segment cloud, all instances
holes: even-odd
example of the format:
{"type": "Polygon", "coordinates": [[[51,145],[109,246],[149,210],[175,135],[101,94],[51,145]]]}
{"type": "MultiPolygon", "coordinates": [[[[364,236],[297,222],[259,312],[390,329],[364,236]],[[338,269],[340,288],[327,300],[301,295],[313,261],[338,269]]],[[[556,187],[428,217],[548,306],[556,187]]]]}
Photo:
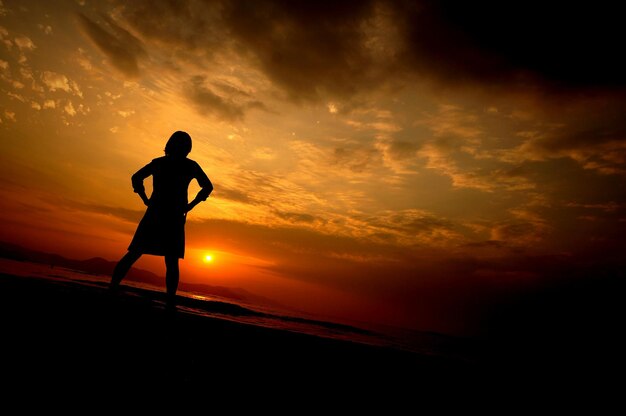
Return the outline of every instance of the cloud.
{"type": "Polygon", "coordinates": [[[319,207],[320,199],[318,194],[299,185],[284,175],[267,173],[243,168],[237,168],[229,174],[224,171],[221,175],[220,184],[211,196],[219,200],[223,199],[237,202],[237,204],[227,204],[228,218],[246,218],[246,221],[257,222],[264,224],[275,222],[282,223],[286,221],[276,215],[274,211],[285,212],[301,212],[310,213],[313,207],[319,207]]]}
{"type": "Polygon", "coordinates": [[[260,160],[272,160],[276,158],[276,154],[275,153],[271,148],[267,147],[256,148],[251,154],[252,156],[253,157],[260,160]]]}
{"type": "Polygon", "coordinates": [[[351,117],[346,120],[346,124],[359,132],[366,132],[372,135],[374,139],[372,144],[368,146],[363,139],[358,143],[350,142],[336,147],[334,151],[334,162],[347,166],[354,172],[360,172],[378,165],[384,166],[397,175],[415,173],[415,164],[418,147],[416,143],[417,139],[413,136],[406,138],[403,129],[394,119],[393,114],[389,111],[376,108],[363,108],[352,111],[351,117]]]}
{"type": "Polygon", "coordinates": [[[207,114],[226,121],[239,121],[243,119],[246,111],[253,108],[266,108],[260,101],[245,99],[249,95],[234,87],[231,86],[227,89],[231,96],[219,95],[207,86],[206,78],[203,76],[194,76],[186,83],[183,93],[195,107],[199,113],[205,115],[207,114]]]}
{"type": "Polygon", "coordinates": [[[31,39],[25,36],[21,36],[14,39],[15,44],[17,45],[20,50],[34,50],[36,47],[34,43],[33,43],[31,39]]]}
{"type": "Polygon", "coordinates": [[[144,210],[135,210],[114,206],[103,205],[91,203],[86,203],[65,198],[54,198],[54,203],[63,207],[66,209],[78,210],[90,213],[102,214],[112,216],[127,222],[136,223],[141,219],[145,212],[144,210]]]}
{"type": "MultiPolygon", "coordinates": [[[[372,131],[377,142],[336,146],[334,160],[357,174],[381,163],[392,172],[389,183],[398,183],[419,170],[419,157],[426,158],[428,166],[450,177],[454,186],[484,190],[503,189],[529,189],[535,186],[526,174],[518,174],[524,162],[569,157],[586,169],[605,174],[623,173],[626,159],[622,116],[614,111],[626,106],[626,70],[616,51],[624,31],[612,8],[589,5],[584,10],[573,7],[563,9],[533,1],[525,3],[515,14],[493,2],[473,2],[471,6],[456,2],[415,1],[338,1],[334,3],[265,1],[252,5],[244,1],[219,1],[208,3],[192,0],[158,4],[145,1],[125,2],[115,16],[152,45],[189,52],[176,58],[197,68],[218,62],[234,62],[266,77],[270,94],[296,102],[323,103],[334,115],[355,114],[368,97],[393,89],[395,93],[419,80],[446,89],[461,87],[464,91],[487,92],[490,100],[514,95],[534,102],[534,116],[548,120],[537,136],[515,149],[487,149],[484,141],[494,128],[483,123],[483,117],[446,102],[432,113],[423,113],[418,128],[429,129],[434,139],[427,144],[424,136],[411,137],[405,126],[385,116],[353,117],[349,121],[356,130],[372,131]],[[460,163],[460,152],[502,164],[480,169],[460,163]],[[549,122],[569,125],[560,131],[547,127],[549,122]],[[599,28],[589,26],[594,19],[607,22],[599,28]],[[572,112],[570,103],[578,103],[588,114],[579,109],[572,112]],[[613,96],[603,105],[602,97],[613,96]]],[[[219,81],[209,82],[209,74],[188,80],[183,93],[199,112],[230,122],[243,120],[247,110],[264,107],[251,90],[219,81]]],[[[499,104],[487,103],[490,114],[499,114],[499,104]]],[[[510,117],[525,111],[513,109],[510,117]]],[[[527,121],[517,117],[508,123],[527,121]]]]}
{"type": "Polygon", "coordinates": [[[183,47],[193,51],[199,49],[210,52],[227,44],[228,36],[219,20],[223,7],[221,1],[208,2],[195,0],[187,0],[167,2],[155,2],[146,0],[129,2],[118,0],[118,5],[122,6],[119,11],[121,17],[144,37],[154,42],[159,42],[176,54],[175,47],[183,47]]]}
{"type": "Polygon", "coordinates": [[[389,158],[396,160],[412,159],[416,156],[418,148],[417,144],[411,141],[400,139],[395,139],[386,143],[385,151],[389,158]]]}
{"type": "Polygon", "coordinates": [[[328,96],[349,98],[382,82],[390,61],[380,53],[393,49],[385,33],[386,28],[394,29],[393,23],[379,16],[371,1],[342,1],[330,3],[296,3],[277,1],[265,1],[253,4],[243,1],[220,1],[208,3],[190,0],[171,3],[156,4],[142,1],[126,3],[120,11],[122,18],[143,36],[162,45],[181,47],[193,52],[189,57],[211,59],[218,53],[234,54],[250,62],[290,99],[296,101],[316,101],[328,96]]]}
{"type": "Polygon", "coordinates": [[[258,203],[245,192],[235,189],[229,188],[227,185],[222,184],[212,193],[211,197],[216,198],[225,199],[246,204],[255,204],[258,203]]]}
{"type": "Polygon", "coordinates": [[[135,112],[134,110],[120,110],[116,112],[122,117],[125,118],[132,116],[135,112]]]}
{"type": "Polygon", "coordinates": [[[51,71],[43,71],[41,77],[43,83],[47,86],[50,91],[62,90],[68,92],[72,91],[68,79],[65,75],[56,73],[51,71]]]}
{"type": "Polygon", "coordinates": [[[378,150],[367,146],[352,144],[344,144],[334,148],[331,161],[331,164],[335,166],[349,169],[352,173],[366,173],[375,166],[379,166],[381,163],[381,156],[378,150]]]}
{"type": "Polygon", "coordinates": [[[372,2],[348,1],[328,3],[297,3],[270,1],[250,7],[247,2],[226,2],[222,20],[234,37],[237,46],[241,51],[252,55],[265,75],[288,94],[292,100],[318,100],[326,96],[349,98],[376,81],[381,65],[374,65],[374,59],[365,47],[366,36],[363,26],[373,14],[372,2]]]}
{"type": "MultiPolygon", "coordinates": [[[[24,53],[26,51],[33,51],[37,47],[30,38],[26,36],[19,36],[14,39],[14,43],[18,48],[20,53],[18,59],[18,63],[23,65],[28,61],[24,53]]],[[[7,40],[5,40],[5,43],[10,50],[11,48],[11,43],[7,40]]],[[[5,35],[5,33],[0,32],[0,35],[5,35]]]]}
{"type": "Polygon", "coordinates": [[[22,102],[26,102],[27,101],[25,97],[19,94],[11,92],[8,92],[7,95],[8,96],[12,98],[22,102]]]}
{"type": "Polygon", "coordinates": [[[288,212],[274,211],[275,214],[280,218],[292,223],[302,223],[311,224],[321,220],[312,215],[305,213],[288,212]]]}
{"type": "Polygon", "coordinates": [[[101,51],[108,57],[111,64],[126,76],[130,78],[135,78],[139,76],[139,69],[138,62],[140,58],[146,55],[142,42],[129,32],[119,26],[111,18],[104,18],[106,30],[100,25],[91,20],[79,12],[78,17],[82,27],[85,32],[101,51]]]}
{"type": "Polygon", "coordinates": [[[23,80],[30,81],[30,86],[32,90],[36,92],[42,93],[44,92],[44,88],[35,80],[35,78],[33,70],[27,67],[22,66],[19,70],[20,74],[23,79],[23,80]]]}
{"type": "Polygon", "coordinates": [[[425,167],[436,171],[441,174],[450,178],[453,187],[473,189],[489,192],[493,192],[501,189],[512,191],[533,189],[536,185],[528,178],[524,169],[518,166],[498,168],[488,168],[475,166],[470,168],[460,166],[453,156],[449,149],[442,148],[432,143],[427,143],[418,151],[418,155],[426,160],[425,167]]]}
{"type": "Polygon", "coordinates": [[[425,126],[432,132],[434,137],[438,138],[440,143],[446,143],[452,147],[456,144],[448,141],[463,142],[464,145],[471,144],[476,145],[480,143],[479,138],[484,132],[479,123],[479,118],[474,114],[458,106],[450,104],[439,104],[437,110],[434,112],[426,114],[424,119],[418,123],[425,126]]]}
{"type": "Polygon", "coordinates": [[[395,83],[399,77],[416,76],[447,85],[480,85],[485,88],[516,89],[527,92],[556,93],[571,89],[626,87],[625,65],[616,53],[621,47],[618,40],[625,37],[617,6],[597,5],[564,8],[537,1],[527,2],[513,13],[505,6],[489,1],[466,3],[426,0],[411,2],[401,0],[383,1],[290,2],[267,0],[252,5],[246,1],[219,1],[208,3],[194,0],[158,4],[149,1],[123,2],[119,17],[145,37],[167,46],[179,46],[211,57],[228,50],[245,57],[294,101],[317,101],[330,97],[346,100],[358,95],[395,83]]]}
{"type": "Polygon", "coordinates": [[[548,90],[561,90],[567,88],[605,88],[626,86],[626,68],[615,52],[619,47],[619,39],[624,36],[624,29],[619,21],[616,6],[586,4],[584,8],[550,5],[537,1],[527,2],[513,12],[504,5],[489,1],[467,3],[444,1],[422,1],[418,2],[395,2],[396,21],[406,41],[402,59],[413,68],[448,84],[479,83],[485,85],[510,86],[527,89],[540,88],[548,90]]]}
{"type": "Polygon", "coordinates": [[[515,245],[525,245],[532,242],[537,242],[542,240],[540,230],[537,229],[536,224],[530,222],[510,221],[496,226],[492,231],[491,238],[495,241],[500,241],[515,245]]]}
{"type": "Polygon", "coordinates": [[[534,208],[532,199],[520,208],[510,209],[509,212],[512,216],[510,220],[503,221],[495,225],[491,230],[490,240],[506,242],[509,246],[527,247],[531,246],[544,240],[552,232],[553,228],[546,219],[539,215],[534,208]]]}
{"type": "Polygon", "coordinates": [[[448,104],[439,104],[435,111],[425,112],[421,118],[417,118],[412,129],[393,139],[391,145],[401,144],[391,155],[409,158],[415,155],[424,162],[423,166],[450,178],[453,187],[473,189],[489,192],[505,190],[516,191],[533,189],[537,186],[532,179],[532,170],[524,164],[528,159],[521,157],[511,157],[514,151],[509,142],[498,137],[500,126],[489,125],[490,120],[478,112],[468,110],[459,106],[448,104]],[[420,140],[407,141],[404,137],[415,135],[415,131],[419,131],[420,140]]]}
{"type": "Polygon", "coordinates": [[[624,209],[626,206],[625,204],[621,204],[614,201],[610,201],[605,203],[585,203],[569,202],[565,204],[568,207],[577,208],[581,208],[595,210],[600,210],[606,213],[613,213],[624,209]]]}
{"type": "Polygon", "coordinates": [[[72,116],[72,117],[76,115],[77,112],[76,111],[71,101],[67,101],[69,102],[64,106],[64,110],[68,115],[72,116]]]}
{"type": "Polygon", "coordinates": [[[565,114],[557,117],[558,123],[544,126],[537,131],[519,132],[520,137],[525,137],[524,142],[516,148],[506,154],[512,160],[522,161],[526,160],[537,161],[561,158],[568,158],[575,161],[585,169],[591,170],[604,174],[626,174],[626,127],[621,109],[626,105],[626,101],[616,96],[606,96],[596,99],[584,99],[577,102],[564,105],[565,114]]]}
{"type": "Polygon", "coordinates": [[[49,35],[53,33],[53,29],[51,25],[38,24],[37,27],[47,35],[49,35]]]}
{"type": "Polygon", "coordinates": [[[4,113],[5,118],[8,120],[15,122],[17,121],[15,112],[9,110],[5,110],[4,113]]]}
{"type": "Polygon", "coordinates": [[[455,246],[466,240],[462,233],[465,228],[461,225],[423,210],[413,209],[404,209],[406,210],[387,211],[378,212],[374,215],[354,214],[349,219],[350,225],[357,230],[353,234],[380,242],[391,243],[406,246],[423,246],[438,247],[454,245],[455,246]]]}

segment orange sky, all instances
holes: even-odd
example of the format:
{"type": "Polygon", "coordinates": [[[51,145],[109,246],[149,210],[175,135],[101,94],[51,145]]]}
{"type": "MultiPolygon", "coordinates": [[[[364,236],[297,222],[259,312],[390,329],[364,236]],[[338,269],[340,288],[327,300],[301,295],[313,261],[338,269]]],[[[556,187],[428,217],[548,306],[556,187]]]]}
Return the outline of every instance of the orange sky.
{"type": "MultiPolygon", "coordinates": [[[[301,310],[332,316],[462,334],[479,331],[485,314],[503,299],[552,279],[567,279],[568,274],[618,270],[624,253],[626,132],[623,64],[613,54],[618,32],[610,18],[601,32],[581,33],[575,29],[595,12],[567,11],[569,18],[556,23],[556,10],[521,10],[520,21],[487,20],[480,10],[422,1],[304,3],[201,1],[157,2],[16,1],[0,0],[0,240],[78,258],[100,256],[115,261],[125,252],[144,207],[132,190],[129,176],[161,153],[168,136],[175,130],[187,130],[194,140],[191,157],[201,165],[216,186],[213,195],[190,214],[187,225],[187,253],[182,265],[182,280],[241,287],[301,310]],[[208,252],[215,257],[211,264],[201,261],[208,252]],[[569,33],[566,42],[552,33],[569,33]]],[[[160,258],[143,258],[137,265],[164,274],[160,258]]]]}

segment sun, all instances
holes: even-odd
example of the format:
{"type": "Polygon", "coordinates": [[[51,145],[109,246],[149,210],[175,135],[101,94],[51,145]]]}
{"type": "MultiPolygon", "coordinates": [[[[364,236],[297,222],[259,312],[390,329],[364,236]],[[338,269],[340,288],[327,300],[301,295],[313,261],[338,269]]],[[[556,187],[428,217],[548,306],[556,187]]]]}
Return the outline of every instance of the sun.
{"type": "Polygon", "coordinates": [[[205,256],[204,254],[203,260],[205,263],[209,263],[213,262],[214,258],[212,254],[206,254],[205,256]]]}

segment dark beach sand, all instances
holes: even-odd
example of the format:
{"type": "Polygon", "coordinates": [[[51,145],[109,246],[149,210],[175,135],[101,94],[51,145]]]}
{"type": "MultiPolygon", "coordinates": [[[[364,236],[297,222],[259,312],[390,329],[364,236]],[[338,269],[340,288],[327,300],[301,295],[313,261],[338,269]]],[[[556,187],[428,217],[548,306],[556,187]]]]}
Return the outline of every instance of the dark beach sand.
{"type": "Polygon", "coordinates": [[[383,393],[395,401],[424,396],[426,391],[449,391],[454,388],[466,388],[477,370],[472,364],[383,347],[325,338],[283,330],[262,327],[182,312],[169,313],[160,303],[127,290],[112,298],[103,286],[0,274],[0,302],[2,310],[2,342],[3,380],[18,390],[44,390],[61,386],[68,391],[79,389],[101,390],[106,389],[123,392],[140,390],[199,389],[213,392],[271,392],[275,394],[291,394],[317,401],[325,397],[349,398],[352,393],[361,400],[373,400],[383,393]]]}
{"type": "MultiPolygon", "coordinates": [[[[483,409],[500,411],[526,408],[534,403],[549,403],[573,408],[580,401],[592,401],[596,409],[622,402],[623,350],[615,344],[592,341],[588,334],[566,338],[561,342],[535,334],[526,338],[534,341],[520,344],[524,338],[516,337],[506,343],[495,343],[485,350],[492,355],[483,361],[471,362],[328,338],[247,324],[185,312],[183,308],[174,313],[168,312],[160,301],[163,293],[148,291],[141,293],[128,287],[118,296],[110,297],[104,285],[0,274],[2,402],[27,395],[19,404],[42,404],[41,393],[53,395],[60,409],[79,398],[90,397],[100,405],[127,401],[156,404],[181,400],[195,403],[194,407],[212,406],[214,401],[236,407],[291,410],[294,402],[302,409],[323,409],[339,405],[354,410],[386,409],[384,414],[414,413],[421,409],[483,409]]],[[[218,310],[226,305],[215,302],[215,312],[227,315],[233,310],[218,310]]]]}

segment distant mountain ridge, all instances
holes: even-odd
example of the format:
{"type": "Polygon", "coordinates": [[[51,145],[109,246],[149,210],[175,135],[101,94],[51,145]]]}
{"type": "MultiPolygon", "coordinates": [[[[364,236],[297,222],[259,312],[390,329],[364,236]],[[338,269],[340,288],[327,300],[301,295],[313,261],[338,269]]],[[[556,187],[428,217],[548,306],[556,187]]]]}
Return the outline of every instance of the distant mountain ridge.
{"type": "MultiPolygon", "coordinates": [[[[111,276],[117,262],[111,261],[98,257],[82,260],[69,259],[58,254],[44,252],[33,250],[11,243],[0,241],[0,258],[4,258],[19,261],[24,261],[61,267],[91,274],[111,276]]],[[[267,298],[252,293],[242,288],[207,285],[208,284],[179,282],[179,290],[201,294],[217,296],[238,301],[250,302],[255,304],[282,307],[279,303],[267,298]]],[[[165,287],[165,278],[147,270],[132,267],[129,271],[125,280],[150,284],[165,287]]]]}

